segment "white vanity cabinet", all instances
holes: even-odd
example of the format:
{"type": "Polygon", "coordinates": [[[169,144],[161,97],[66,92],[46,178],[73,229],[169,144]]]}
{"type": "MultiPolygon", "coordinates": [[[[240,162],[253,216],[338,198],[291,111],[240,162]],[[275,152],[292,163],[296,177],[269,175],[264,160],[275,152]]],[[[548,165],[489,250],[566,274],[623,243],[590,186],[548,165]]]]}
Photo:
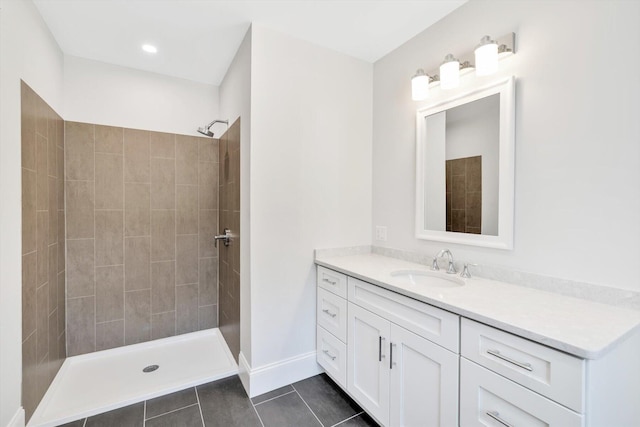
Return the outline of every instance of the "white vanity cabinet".
{"type": "Polygon", "coordinates": [[[328,374],[384,426],[454,426],[458,425],[459,316],[331,270],[318,265],[317,334],[317,360],[328,374]]]}
{"type": "Polygon", "coordinates": [[[630,333],[605,352],[592,359],[578,357],[433,306],[390,290],[318,265],[317,344],[317,361],[335,381],[383,426],[429,427],[434,426],[486,427],[533,426],[578,427],[640,427],[640,333],[630,333]]]}

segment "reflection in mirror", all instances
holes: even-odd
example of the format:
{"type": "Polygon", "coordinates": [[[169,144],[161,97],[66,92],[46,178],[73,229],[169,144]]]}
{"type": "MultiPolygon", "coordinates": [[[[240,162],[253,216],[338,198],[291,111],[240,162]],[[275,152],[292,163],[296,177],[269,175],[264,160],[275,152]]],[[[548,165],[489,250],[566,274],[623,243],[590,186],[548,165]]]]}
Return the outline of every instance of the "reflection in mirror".
{"type": "Polygon", "coordinates": [[[440,112],[426,117],[427,138],[426,157],[435,157],[444,150],[444,161],[434,162],[428,176],[442,175],[440,179],[428,180],[425,184],[425,228],[434,230],[493,235],[498,235],[498,165],[499,143],[499,111],[500,101],[498,93],[490,96],[440,112]],[[443,174],[445,186],[441,186],[443,174]]]}
{"type": "Polygon", "coordinates": [[[514,110],[514,79],[510,77],[501,81],[417,112],[416,234],[416,238],[508,249],[513,246],[514,110]]]}

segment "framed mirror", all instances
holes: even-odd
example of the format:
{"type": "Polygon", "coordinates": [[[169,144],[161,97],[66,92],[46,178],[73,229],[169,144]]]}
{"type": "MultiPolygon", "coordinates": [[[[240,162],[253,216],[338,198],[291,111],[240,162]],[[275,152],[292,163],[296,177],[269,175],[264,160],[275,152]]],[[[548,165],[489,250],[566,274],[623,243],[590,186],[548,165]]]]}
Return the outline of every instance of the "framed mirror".
{"type": "Polygon", "coordinates": [[[509,77],[417,111],[416,218],[416,237],[422,239],[504,249],[513,249],[514,193],[515,97],[515,77],[509,77]]]}

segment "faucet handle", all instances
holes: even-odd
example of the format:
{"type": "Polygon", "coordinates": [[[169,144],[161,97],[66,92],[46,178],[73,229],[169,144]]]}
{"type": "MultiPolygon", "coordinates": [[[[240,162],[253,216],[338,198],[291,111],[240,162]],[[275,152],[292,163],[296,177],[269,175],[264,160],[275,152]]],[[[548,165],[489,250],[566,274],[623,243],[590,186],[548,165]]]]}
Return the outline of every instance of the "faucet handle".
{"type": "Polygon", "coordinates": [[[448,263],[447,272],[447,274],[454,274],[458,271],[455,268],[454,264],[453,259],[450,259],[448,263]]]}
{"type": "Polygon", "coordinates": [[[438,271],[439,269],[438,262],[437,264],[438,257],[436,256],[434,256],[432,262],[431,270],[434,271],[438,271]]]}
{"type": "Polygon", "coordinates": [[[471,275],[469,271],[469,267],[472,266],[476,266],[479,264],[471,263],[464,263],[463,271],[461,272],[460,277],[465,278],[471,278],[471,275]]]}

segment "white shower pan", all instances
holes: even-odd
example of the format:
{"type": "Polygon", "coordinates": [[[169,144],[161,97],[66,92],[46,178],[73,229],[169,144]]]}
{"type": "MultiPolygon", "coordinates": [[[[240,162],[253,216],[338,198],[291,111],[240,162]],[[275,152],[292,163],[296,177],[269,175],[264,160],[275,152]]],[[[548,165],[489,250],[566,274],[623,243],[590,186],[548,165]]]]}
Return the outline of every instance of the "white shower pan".
{"type": "Polygon", "coordinates": [[[71,357],[66,359],[28,424],[29,427],[51,427],[111,410],[180,390],[237,374],[238,367],[219,329],[210,329],[168,338],[71,357]],[[157,369],[147,373],[142,370],[151,365],[158,365],[157,369]]]}

